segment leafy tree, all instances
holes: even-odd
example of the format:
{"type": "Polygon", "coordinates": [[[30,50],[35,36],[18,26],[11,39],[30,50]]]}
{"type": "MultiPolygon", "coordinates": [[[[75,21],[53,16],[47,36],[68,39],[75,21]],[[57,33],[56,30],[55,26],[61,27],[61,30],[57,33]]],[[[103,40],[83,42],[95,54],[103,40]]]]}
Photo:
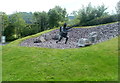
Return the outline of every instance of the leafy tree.
{"type": "Polygon", "coordinates": [[[36,12],[34,13],[34,17],[35,21],[33,22],[37,25],[35,26],[38,26],[38,30],[37,28],[38,32],[46,30],[48,27],[48,14],[47,13],[43,11],[44,12],[36,12]]]}
{"type": "Polygon", "coordinates": [[[120,21],[120,0],[117,4],[117,8],[116,9],[118,17],[118,21],[120,21]]]}
{"type": "Polygon", "coordinates": [[[6,28],[4,32],[5,35],[7,40],[10,41],[15,39],[14,34],[15,36],[15,28],[12,23],[9,23],[9,24],[6,28]]]}
{"type": "Polygon", "coordinates": [[[16,35],[17,38],[21,38],[24,33],[23,32],[24,29],[26,24],[25,21],[24,21],[19,13],[16,13],[12,14],[9,18],[9,22],[11,23],[15,30],[15,34],[13,35],[16,35]]]}
{"type": "Polygon", "coordinates": [[[109,15],[108,14],[108,13],[104,11],[108,8],[105,7],[105,5],[102,5],[97,7],[93,7],[90,2],[87,7],[84,7],[83,5],[82,9],[81,9],[76,13],[78,14],[74,13],[78,16],[76,16],[78,20],[79,18],[80,22],[80,25],[84,25],[85,23],[94,19],[98,17],[105,16],[109,15]]]}
{"type": "Polygon", "coordinates": [[[4,12],[0,12],[1,20],[0,19],[1,25],[1,30],[2,28],[1,32],[2,30],[2,35],[5,35],[4,32],[7,26],[8,26],[9,20],[8,22],[8,17],[4,12]]]}
{"type": "Polygon", "coordinates": [[[59,26],[59,22],[63,22],[67,19],[66,18],[67,13],[65,7],[64,9],[59,6],[55,6],[54,8],[49,10],[48,14],[49,18],[49,24],[52,29],[54,26],[58,27],[59,26]]]}
{"type": "Polygon", "coordinates": [[[32,24],[33,20],[33,13],[31,12],[19,12],[19,13],[23,19],[24,19],[27,24],[32,24]]]}
{"type": "Polygon", "coordinates": [[[52,9],[50,9],[48,13],[49,17],[49,24],[51,28],[55,26],[58,26],[59,19],[59,15],[57,11],[52,9]]]}
{"type": "Polygon", "coordinates": [[[119,15],[120,13],[120,0],[117,4],[116,10],[119,15]]]}

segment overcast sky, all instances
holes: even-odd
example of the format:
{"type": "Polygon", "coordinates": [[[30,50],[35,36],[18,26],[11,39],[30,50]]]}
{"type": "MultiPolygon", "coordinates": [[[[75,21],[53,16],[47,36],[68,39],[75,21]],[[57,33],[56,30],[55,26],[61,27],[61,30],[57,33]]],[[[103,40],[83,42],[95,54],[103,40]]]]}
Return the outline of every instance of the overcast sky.
{"type": "Polygon", "coordinates": [[[86,6],[86,4],[87,6],[90,1],[93,6],[97,6],[103,4],[107,7],[108,7],[107,11],[111,13],[112,13],[113,10],[115,12],[116,10],[115,9],[116,5],[119,0],[1,0],[0,3],[1,3],[0,6],[0,11],[4,12],[8,14],[11,14],[17,11],[18,12],[31,12],[40,11],[44,11],[48,12],[50,8],[53,8],[57,5],[61,6],[62,8],[66,8],[66,9],[69,14],[73,12],[71,11],[74,11],[80,9],[82,5],[86,6]]]}

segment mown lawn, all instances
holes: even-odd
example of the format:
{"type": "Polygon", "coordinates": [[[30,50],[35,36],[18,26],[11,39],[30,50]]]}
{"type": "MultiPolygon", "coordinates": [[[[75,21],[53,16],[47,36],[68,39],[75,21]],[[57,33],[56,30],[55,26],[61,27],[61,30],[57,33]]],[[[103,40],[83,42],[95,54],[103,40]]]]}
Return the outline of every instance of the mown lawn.
{"type": "MultiPolygon", "coordinates": [[[[19,42],[23,40],[24,38],[19,40],[18,40],[11,43],[5,46],[3,46],[2,63],[2,73],[3,75],[2,80],[5,81],[117,81],[118,79],[118,38],[115,38],[111,40],[105,41],[105,42],[94,45],[88,47],[71,49],[51,49],[47,48],[29,47],[24,47],[18,46],[19,42]]],[[[26,38],[30,38],[31,36],[27,37],[26,38]]],[[[41,34],[36,34],[38,35],[42,34],[40,33],[41,34]]]]}
{"type": "Polygon", "coordinates": [[[2,80],[2,46],[0,46],[0,83],[2,80]]]}

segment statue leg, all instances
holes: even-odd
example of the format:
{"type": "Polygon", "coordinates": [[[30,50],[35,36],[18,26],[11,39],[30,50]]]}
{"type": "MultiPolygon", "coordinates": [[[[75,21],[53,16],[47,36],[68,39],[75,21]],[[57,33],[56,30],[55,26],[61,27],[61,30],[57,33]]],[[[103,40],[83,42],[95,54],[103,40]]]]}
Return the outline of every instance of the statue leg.
{"type": "Polygon", "coordinates": [[[56,42],[57,44],[60,40],[61,42],[61,39],[64,37],[60,36],[60,39],[57,41],[56,42]]]}
{"type": "Polygon", "coordinates": [[[67,35],[66,38],[65,45],[67,43],[68,39],[67,35]]]}

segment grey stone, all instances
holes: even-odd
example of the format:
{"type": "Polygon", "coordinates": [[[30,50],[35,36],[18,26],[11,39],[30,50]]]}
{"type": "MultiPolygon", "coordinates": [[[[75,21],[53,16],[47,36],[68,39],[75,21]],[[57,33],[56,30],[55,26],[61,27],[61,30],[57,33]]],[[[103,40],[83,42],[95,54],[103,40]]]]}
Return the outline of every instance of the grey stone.
{"type": "MultiPolygon", "coordinates": [[[[58,48],[60,49],[65,48],[63,49],[70,48],[78,48],[78,46],[76,45],[79,40],[79,39],[84,38],[90,39],[89,38],[89,34],[92,32],[97,32],[98,36],[97,34],[97,37],[95,42],[93,38],[94,44],[95,44],[105,41],[118,36],[120,35],[120,30],[119,32],[118,28],[120,25],[120,23],[113,23],[115,24],[111,24],[99,26],[92,28],[72,28],[72,30],[73,31],[69,32],[68,33],[69,38],[67,44],[64,44],[64,39],[60,42],[56,44],[56,40],[55,40],[52,39],[54,38],[56,34],[59,34],[59,29],[54,30],[47,33],[41,35],[37,37],[33,38],[27,39],[20,43],[20,46],[36,47],[52,48],[58,48]],[[40,40],[40,38],[41,36],[44,37],[44,35],[48,35],[51,37],[46,36],[49,38],[45,38],[41,39],[44,41],[40,42],[42,41],[39,41],[39,43],[34,43],[34,41],[39,40],[40,40]]],[[[59,37],[55,38],[57,39],[59,37]]],[[[92,38],[91,39],[92,41],[92,38]]]]}
{"type": "Polygon", "coordinates": [[[37,38],[34,42],[34,43],[38,43],[45,42],[46,41],[44,37],[42,35],[39,39],[37,38]]]}
{"type": "Polygon", "coordinates": [[[60,35],[58,34],[57,34],[51,39],[55,40],[59,40],[60,39],[60,35]]]}
{"type": "Polygon", "coordinates": [[[46,41],[44,37],[41,36],[40,39],[41,42],[45,42],[46,41]]]}
{"type": "Polygon", "coordinates": [[[83,38],[79,39],[79,40],[77,44],[79,47],[87,46],[92,44],[90,40],[86,38],[83,38]]]}
{"type": "Polygon", "coordinates": [[[49,34],[45,34],[44,37],[45,40],[47,41],[52,39],[52,36],[49,34]]]}

